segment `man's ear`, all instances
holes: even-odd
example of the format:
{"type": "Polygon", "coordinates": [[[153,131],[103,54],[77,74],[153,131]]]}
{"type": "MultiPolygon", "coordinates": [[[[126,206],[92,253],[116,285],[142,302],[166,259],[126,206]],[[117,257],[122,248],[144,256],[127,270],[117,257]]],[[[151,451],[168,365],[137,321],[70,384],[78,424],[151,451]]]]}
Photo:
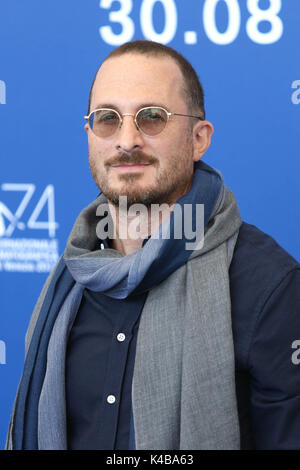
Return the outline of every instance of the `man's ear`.
{"type": "Polygon", "coordinates": [[[202,121],[198,120],[200,121],[194,126],[193,130],[193,134],[194,152],[193,159],[195,162],[200,160],[205,153],[209,147],[211,142],[211,137],[214,131],[213,125],[208,121],[202,121]]]}
{"type": "Polygon", "coordinates": [[[86,131],[87,133],[89,129],[89,126],[87,122],[84,126],[84,128],[86,131]]]}

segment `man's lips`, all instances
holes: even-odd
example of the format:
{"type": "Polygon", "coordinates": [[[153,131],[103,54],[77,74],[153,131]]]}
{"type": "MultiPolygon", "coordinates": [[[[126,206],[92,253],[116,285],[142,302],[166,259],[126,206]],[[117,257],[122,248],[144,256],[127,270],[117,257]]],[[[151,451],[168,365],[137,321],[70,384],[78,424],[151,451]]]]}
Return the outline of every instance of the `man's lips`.
{"type": "Polygon", "coordinates": [[[112,168],[123,171],[134,171],[139,170],[142,168],[152,165],[151,163],[123,163],[119,164],[115,164],[111,165],[112,168]]]}
{"type": "Polygon", "coordinates": [[[117,163],[119,164],[114,164],[110,166],[116,167],[123,166],[144,166],[152,164],[150,163],[117,163]]]}

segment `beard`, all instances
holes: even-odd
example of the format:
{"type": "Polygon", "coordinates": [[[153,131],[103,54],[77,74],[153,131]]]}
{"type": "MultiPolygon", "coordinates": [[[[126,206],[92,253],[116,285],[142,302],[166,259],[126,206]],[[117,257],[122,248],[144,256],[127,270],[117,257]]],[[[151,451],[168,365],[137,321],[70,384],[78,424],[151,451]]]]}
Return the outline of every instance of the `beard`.
{"type": "Polygon", "coordinates": [[[184,152],[168,159],[168,164],[164,169],[159,169],[159,160],[140,151],[134,151],[131,153],[124,153],[107,161],[104,166],[108,172],[111,165],[132,163],[150,163],[158,169],[153,183],[142,187],[139,183],[140,173],[126,173],[118,175],[118,179],[123,182],[121,189],[115,190],[109,183],[109,179],[105,173],[98,170],[96,163],[97,157],[89,154],[89,162],[91,173],[96,184],[100,190],[112,204],[119,207],[119,196],[127,196],[127,202],[128,206],[138,203],[149,207],[153,204],[171,204],[185,193],[190,186],[192,178],[191,171],[191,158],[193,147],[191,139],[183,146],[184,152]]]}

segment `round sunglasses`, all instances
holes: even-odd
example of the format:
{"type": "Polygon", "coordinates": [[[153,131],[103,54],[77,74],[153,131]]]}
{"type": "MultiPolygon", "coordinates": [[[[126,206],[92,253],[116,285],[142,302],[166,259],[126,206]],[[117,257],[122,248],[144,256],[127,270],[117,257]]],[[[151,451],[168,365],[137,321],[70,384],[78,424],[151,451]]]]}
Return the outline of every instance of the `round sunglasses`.
{"type": "Polygon", "coordinates": [[[160,134],[165,128],[171,116],[183,116],[203,120],[203,118],[199,116],[190,115],[168,112],[165,108],[154,106],[149,107],[145,107],[138,110],[135,114],[129,113],[120,114],[116,110],[107,108],[100,108],[92,111],[89,115],[84,117],[88,122],[90,128],[96,136],[103,138],[112,136],[122,125],[124,116],[132,116],[134,120],[137,129],[148,136],[154,136],[160,134]]]}

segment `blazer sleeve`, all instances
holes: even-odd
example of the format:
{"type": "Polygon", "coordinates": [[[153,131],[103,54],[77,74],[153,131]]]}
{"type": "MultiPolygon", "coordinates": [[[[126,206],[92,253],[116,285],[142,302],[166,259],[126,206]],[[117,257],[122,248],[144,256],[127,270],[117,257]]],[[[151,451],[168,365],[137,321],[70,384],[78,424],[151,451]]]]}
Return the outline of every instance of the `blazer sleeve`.
{"type": "Polygon", "coordinates": [[[267,298],[259,314],[253,331],[251,345],[249,352],[249,369],[251,376],[251,408],[252,428],[257,449],[270,450],[288,450],[293,449],[300,450],[300,269],[296,268],[288,272],[267,298]]]}

